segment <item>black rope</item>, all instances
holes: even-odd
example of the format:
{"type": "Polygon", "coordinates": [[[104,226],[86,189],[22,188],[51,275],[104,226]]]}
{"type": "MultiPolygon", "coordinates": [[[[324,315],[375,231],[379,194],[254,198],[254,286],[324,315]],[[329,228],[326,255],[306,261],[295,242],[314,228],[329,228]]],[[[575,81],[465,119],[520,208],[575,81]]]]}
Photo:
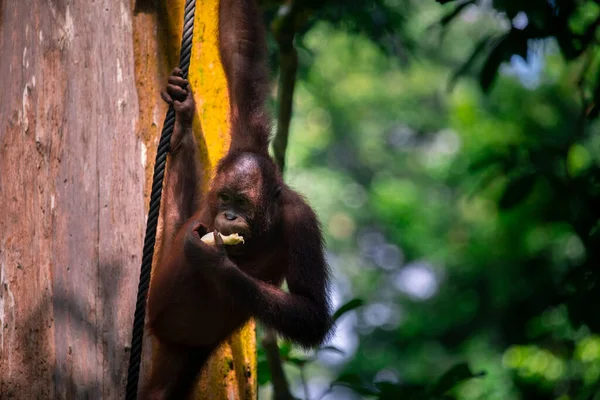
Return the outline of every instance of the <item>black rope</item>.
{"type": "MultiPolygon", "coordinates": [[[[165,118],[156,156],[145,238],[144,243],[137,298],[133,324],[131,346],[125,400],[133,400],[137,398],[140,367],[143,343],[146,303],[149,286],[158,220],[163,180],[167,155],[175,120],[175,113],[174,108],[170,106],[165,118]]],[[[184,12],[184,24],[181,45],[179,67],[183,73],[183,78],[187,79],[190,62],[194,21],[195,0],[186,0],[184,12]]]]}

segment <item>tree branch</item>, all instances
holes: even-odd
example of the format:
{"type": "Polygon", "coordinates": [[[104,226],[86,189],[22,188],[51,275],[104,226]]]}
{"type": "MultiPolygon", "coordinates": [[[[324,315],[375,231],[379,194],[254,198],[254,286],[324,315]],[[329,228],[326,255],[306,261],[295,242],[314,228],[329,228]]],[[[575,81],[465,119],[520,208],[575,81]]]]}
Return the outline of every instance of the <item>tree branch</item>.
{"type": "Polygon", "coordinates": [[[289,130],[293,107],[293,98],[295,86],[297,67],[297,54],[293,45],[288,53],[280,52],[280,63],[281,67],[278,88],[278,98],[279,102],[278,113],[278,121],[276,133],[273,142],[273,146],[274,158],[283,173],[285,166],[285,157],[289,134],[289,130]]]}
{"type": "MultiPolygon", "coordinates": [[[[293,101],[298,61],[296,50],[293,43],[296,30],[296,16],[300,8],[292,1],[288,1],[280,7],[279,16],[273,22],[271,29],[279,47],[280,69],[277,94],[277,130],[272,143],[275,160],[283,175],[285,165],[285,157],[288,141],[289,131],[293,108],[293,101]]],[[[288,382],[284,372],[277,342],[277,333],[267,328],[262,344],[264,349],[271,374],[271,380],[273,388],[273,399],[278,400],[295,400],[290,391],[288,382]]]]}
{"type": "Polygon", "coordinates": [[[279,350],[276,333],[272,330],[267,328],[266,332],[263,338],[262,343],[264,349],[271,374],[271,380],[273,388],[273,400],[296,400],[291,394],[289,388],[289,384],[283,370],[281,359],[279,354],[279,350]]]}
{"type": "Polygon", "coordinates": [[[290,124],[293,110],[293,102],[298,62],[297,53],[294,44],[294,39],[298,24],[304,23],[301,13],[302,7],[293,1],[289,1],[285,5],[281,6],[279,16],[274,20],[271,28],[279,48],[280,68],[277,97],[278,101],[277,120],[277,127],[276,134],[273,140],[273,151],[275,160],[283,173],[285,166],[285,157],[288,141],[290,124]]]}

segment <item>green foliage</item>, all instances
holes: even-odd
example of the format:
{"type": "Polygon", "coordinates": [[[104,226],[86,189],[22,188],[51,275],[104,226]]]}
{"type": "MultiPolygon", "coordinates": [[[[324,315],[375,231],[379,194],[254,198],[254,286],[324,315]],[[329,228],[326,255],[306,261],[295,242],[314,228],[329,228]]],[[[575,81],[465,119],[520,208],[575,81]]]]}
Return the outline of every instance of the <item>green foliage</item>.
{"type": "Polygon", "coordinates": [[[443,375],[439,379],[432,387],[430,391],[432,396],[442,396],[454,388],[458,384],[475,377],[483,376],[484,373],[473,374],[467,364],[463,363],[459,363],[451,368],[443,375]]]}
{"type": "MultiPolygon", "coordinates": [[[[309,398],[445,399],[597,399],[600,394],[600,316],[595,307],[600,291],[600,125],[598,121],[600,50],[600,6],[597,1],[496,0],[490,5],[468,1],[435,1],[384,0],[371,2],[323,2],[297,40],[301,63],[289,146],[287,181],[306,195],[321,217],[334,272],[338,328],[353,340],[332,341],[319,351],[305,352],[282,343],[281,356],[296,396],[304,398],[302,381],[309,383],[309,398]],[[373,25],[377,7],[387,15],[385,29],[373,25]]],[[[259,382],[267,382],[263,375],[259,364],[259,382]]]]}
{"type": "MultiPolygon", "coordinates": [[[[510,29],[493,40],[480,73],[480,83],[483,90],[488,91],[493,83],[501,63],[516,55],[526,59],[529,41],[550,38],[555,39],[565,59],[572,62],[582,57],[594,58],[597,48],[597,32],[600,25],[600,5],[597,1],[585,0],[560,0],[552,1],[540,0],[534,1],[498,0],[494,2],[494,9],[505,14],[511,21],[510,29]],[[514,20],[519,16],[527,19],[527,25],[523,27],[514,24],[514,20]]],[[[599,65],[590,66],[581,72],[580,81],[584,81],[588,75],[592,78],[588,90],[595,93],[587,100],[593,105],[589,113],[590,118],[597,118],[600,99],[599,65]]],[[[445,27],[459,17],[463,10],[474,2],[462,0],[436,0],[440,3],[455,3],[454,8],[439,21],[440,26],[445,27]]],[[[474,62],[481,54],[490,41],[486,40],[479,43],[466,63],[456,71],[458,75],[462,74],[471,67],[474,62]]]]}
{"type": "Polygon", "coordinates": [[[353,299],[343,305],[333,314],[332,319],[334,322],[336,321],[342,316],[348,312],[353,310],[363,305],[364,301],[360,299],[353,299]]]}
{"type": "Polygon", "coordinates": [[[396,384],[388,382],[367,382],[355,374],[342,374],[332,385],[339,385],[348,387],[360,394],[372,396],[377,399],[398,399],[421,400],[438,400],[451,398],[446,395],[453,390],[459,385],[472,378],[483,376],[485,373],[473,374],[468,366],[462,362],[452,367],[442,375],[439,379],[428,385],[400,384],[396,384]]]}
{"type": "Polygon", "coordinates": [[[505,210],[515,207],[523,201],[532,191],[536,182],[537,177],[534,172],[525,172],[527,173],[522,173],[515,176],[509,180],[503,193],[498,203],[499,208],[505,210]]]}

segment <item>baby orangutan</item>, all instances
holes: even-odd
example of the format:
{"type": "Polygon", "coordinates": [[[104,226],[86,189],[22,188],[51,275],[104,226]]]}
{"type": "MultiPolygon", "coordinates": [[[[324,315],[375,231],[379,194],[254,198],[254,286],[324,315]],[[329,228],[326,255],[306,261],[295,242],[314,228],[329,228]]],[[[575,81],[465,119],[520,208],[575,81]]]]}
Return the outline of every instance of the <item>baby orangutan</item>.
{"type": "Polygon", "coordinates": [[[160,345],[154,360],[150,379],[145,386],[141,399],[179,399],[188,397],[196,379],[213,350],[252,316],[283,336],[305,347],[320,345],[331,328],[330,308],[328,298],[328,268],[325,260],[321,230],[316,215],[303,198],[284,183],[276,165],[268,153],[270,122],[264,105],[268,91],[268,71],[266,63],[266,45],[260,12],[254,0],[221,0],[219,8],[219,42],[221,59],[227,77],[231,108],[231,144],[228,152],[218,165],[208,193],[202,198],[199,188],[200,169],[192,127],[195,106],[190,87],[177,68],[170,77],[162,98],[176,109],[176,120],[171,142],[171,151],[163,194],[164,224],[161,257],[153,274],[148,303],[148,325],[160,345]],[[280,286],[286,279],[289,292],[281,291],[280,286]],[[234,235],[231,242],[224,242],[222,235],[234,235]],[[212,231],[212,240],[206,237],[212,231]]]}

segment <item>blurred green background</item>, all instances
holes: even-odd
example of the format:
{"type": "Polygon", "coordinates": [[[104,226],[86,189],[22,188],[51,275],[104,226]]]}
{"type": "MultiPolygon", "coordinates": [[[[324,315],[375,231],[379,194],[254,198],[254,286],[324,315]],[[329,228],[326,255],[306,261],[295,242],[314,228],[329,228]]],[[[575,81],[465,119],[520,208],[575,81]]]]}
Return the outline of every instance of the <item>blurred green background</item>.
{"type": "MultiPolygon", "coordinates": [[[[335,308],[355,299],[338,321],[336,333],[321,351],[308,353],[280,342],[280,352],[293,395],[302,399],[348,399],[363,398],[408,399],[600,399],[600,231],[600,126],[597,119],[600,100],[600,1],[487,1],[381,0],[377,1],[309,2],[309,18],[296,37],[299,65],[285,174],[289,184],[306,195],[322,220],[333,277],[333,300],[335,308]]],[[[261,398],[271,398],[272,390],[263,349],[259,349],[261,398]]],[[[266,19],[272,21],[282,9],[266,7],[266,19]]],[[[273,72],[277,72],[277,48],[273,46],[273,72]]]]}

